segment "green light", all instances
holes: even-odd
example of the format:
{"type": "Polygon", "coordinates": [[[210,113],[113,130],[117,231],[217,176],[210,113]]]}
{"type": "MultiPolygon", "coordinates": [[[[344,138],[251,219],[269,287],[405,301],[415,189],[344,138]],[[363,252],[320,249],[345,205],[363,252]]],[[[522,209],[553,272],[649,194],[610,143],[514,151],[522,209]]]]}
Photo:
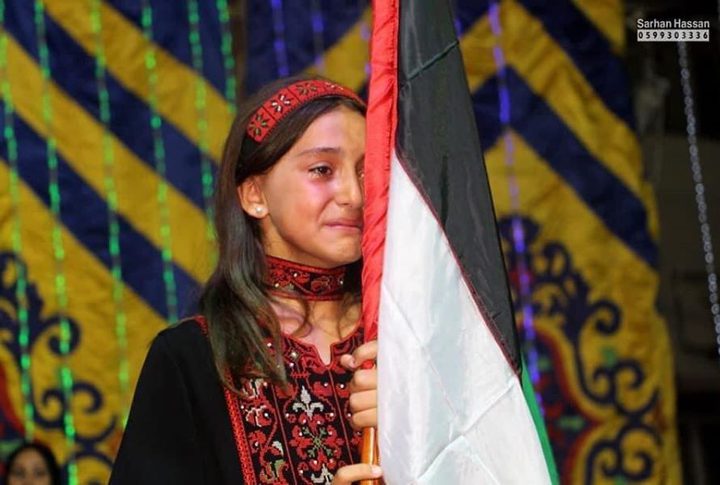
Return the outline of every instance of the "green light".
{"type": "Polygon", "coordinates": [[[195,91],[195,104],[197,119],[201,165],[201,176],[203,199],[206,218],[206,239],[211,250],[211,260],[213,265],[216,259],[215,234],[212,223],[214,216],[214,212],[212,200],[213,190],[213,178],[212,167],[209,153],[207,111],[207,91],[203,76],[203,49],[199,32],[199,24],[200,20],[198,0],[187,0],[188,10],[188,19],[190,27],[189,34],[189,41],[191,46],[192,62],[193,68],[196,72],[195,91]]]}
{"type": "Polygon", "coordinates": [[[141,19],[143,36],[147,42],[148,47],[145,53],[145,64],[147,72],[149,90],[148,99],[151,110],[151,122],[155,168],[159,176],[159,182],[156,196],[159,207],[160,217],[160,232],[162,239],[163,279],[165,283],[167,313],[167,317],[170,322],[178,321],[178,308],[176,284],[173,271],[172,256],[172,245],[169,208],[167,199],[168,185],[166,179],[166,166],[164,142],[162,136],[162,120],[158,113],[158,103],[157,94],[158,76],[156,70],[156,48],[153,42],[153,13],[149,0],[143,0],[141,19]]]}
{"type": "Polygon", "coordinates": [[[221,28],[221,51],[223,56],[226,82],[225,91],[225,96],[229,102],[230,109],[233,115],[236,113],[236,96],[237,84],[235,74],[235,61],[232,48],[232,37],[230,25],[230,17],[227,0],[216,0],[216,6],[219,16],[221,28]]]}
{"type": "Polygon", "coordinates": [[[17,141],[14,129],[14,108],[11,89],[7,73],[7,49],[8,39],[5,27],[5,0],[0,0],[0,88],[4,102],[4,126],[3,134],[10,168],[9,189],[13,215],[12,236],[12,246],[16,259],[16,274],[17,284],[15,290],[15,296],[17,301],[18,341],[20,348],[20,381],[21,393],[23,401],[22,408],[25,437],[26,441],[32,441],[34,436],[34,421],[35,411],[32,398],[31,373],[32,365],[29,346],[29,318],[27,294],[27,277],[25,265],[22,261],[23,248],[22,233],[22,226],[20,212],[20,183],[18,169],[18,154],[17,141]]]}
{"type": "Polygon", "coordinates": [[[119,386],[122,427],[126,425],[130,404],[130,391],[128,366],[127,339],[127,322],[124,297],[125,287],[122,272],[119,232],[117,192],[115,184],[114,171],[115,160],[110,127],[111,117],[110,98],[107,85],[106,59],[102,33],[101,0],[92,0],[91,9],[91,28],[95,38],[95,76],[100,108],[100,118],[103,125],[102,145],[103,149],[104,187],[107,204],[109,227],[108,247],[111,258],[112,292],[115,320],[115,333],[118,351],[118,368],[117,375],[119,386]]]}
{"type": "Polygon", "coordinates": [[[42,0],[34,0],[34,18],[43,84],[41,97],[43,121],[47,132],[47,163],[49,171],[49,183],[50,205],[53,216],[53,225],[51,233],[55,263],[55,291],[60,319],[60,350],[61,354],[60,383],[66,407],[63,416],[63,425],[66,443],[68,478],[69,485],[76,485],[78,482],[76,461],[72,458],[75,451],[75,441],[76,433],[72,411],[72,399],[73,379],[72,372],[68,364],[71,331],[67,313],[67,292],[64,265],[65,254],[60,223],[61,196],[58,177],[58,162],[55,139],[52,131],[53,125],[53,115],[49,89],[51,74],[46,34],[44,5],[42,0]]]}

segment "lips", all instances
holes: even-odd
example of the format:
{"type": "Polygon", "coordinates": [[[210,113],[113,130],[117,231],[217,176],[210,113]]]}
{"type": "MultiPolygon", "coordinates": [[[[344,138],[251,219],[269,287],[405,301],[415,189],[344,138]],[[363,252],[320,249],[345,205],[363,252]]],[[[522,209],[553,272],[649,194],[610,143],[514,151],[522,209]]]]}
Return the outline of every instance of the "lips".
{"type": "Polygon", "coordinates": [[[330,227],[337,228],[344,228],[362,230],[363,225],[362,220],[356,219],[338,219],[330,221],[325,225],[330,227]]]}

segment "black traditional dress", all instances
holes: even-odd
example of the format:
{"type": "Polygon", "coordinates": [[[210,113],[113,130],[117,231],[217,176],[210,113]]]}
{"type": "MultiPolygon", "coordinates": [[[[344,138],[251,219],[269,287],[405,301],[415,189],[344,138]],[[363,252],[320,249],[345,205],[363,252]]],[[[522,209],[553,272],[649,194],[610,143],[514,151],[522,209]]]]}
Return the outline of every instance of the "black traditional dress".
{"type": "Polygon", "coordinates": [[[331,346],[331,363],[325,366],[314,346],[287,336],[283,337],[283,357],[290,386],[284,391],[259,378],[242,384],[240,397],[223,387],[217,375],[202,321],[194,318],[160,332],[152,344],[139,379],[128,423],[110,480],[110,485],[169,484],[328,484],[339,467],[359,461],[360,433],[351,429],[349,423],[348,384],[353,374],[339,365],[340,356],[351,352],[364,341],[360,325],[347,337],[331,346]]]}

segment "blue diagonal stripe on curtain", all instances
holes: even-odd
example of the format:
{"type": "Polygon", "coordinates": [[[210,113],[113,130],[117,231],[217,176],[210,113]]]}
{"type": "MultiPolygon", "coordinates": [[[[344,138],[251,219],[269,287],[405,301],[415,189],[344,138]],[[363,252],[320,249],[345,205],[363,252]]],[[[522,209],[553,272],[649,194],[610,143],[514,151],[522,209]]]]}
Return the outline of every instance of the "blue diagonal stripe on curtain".
{"type": "Polygon", "coordinates": [[[549,2],[542,0],[520,0],[523,6],[533,15],[542,22],[545,29],[572,59],[576,66],[606,105],[632,128],[634,128],[634,118],[627,88],[629,84],[626,71],[621,61],[613,52],[607,39],[574,5],[570,0],[560,0],[549,2]]]}
{"type": "MultiPolygon", "coordinates": [[[[108,213],[105,201],[70,168],[65,160],[59,157],[58,173],[62,194],[61,221],[85,247],[110,270],[112,263],[108,248],[108,213]]],[[[125,282],[160,315],[167,317],[166,301],[162,279],[162,258],[159,250],[146,239],[123,217],[119,217],[122,270],[125,282]]],[[[15,116],[13,121],[18,141],[20,176],[41,200],[49,204],[48,182],[49,177],[46,159],[46,141],[31,129],[21,117],[15,116]]],[[[183,270],[173,264],[173,270],[178,290],[179,301],[192,301],[197,288],[197,282],[183,270]]],[[[0,117],[0,130],[4,129],[4,119],[0,117]]],[[[180,310],[193,311],[192,307],[180,310]]]]}
{"type": "MultiPolygon", "coordinates": [[[[455,8],[456,21],[460,29],[459,36],[462,36],[462,34],[484,16],[487,14],[489,6],[489,2],[485,0],[470,3],[466,1],[461,8],[455,8]]],[[[457,0],[453,3],[458,3],[457,0]]]]}
{"type": "MultiPolygon", "coordinates": [[[[48,42],[58,54],[50,57],[53,80],[61,87],[86,111],[99,121],[100,115],[97,91],[94,81],[95,59],[90,56],[50,17],[45,15],[48,42]]],[[[128,148],[154,170],[152,135],[150,129],[150,109],[142,100],[126,89],[108,74],[106,79],[111,105],[123,108],[112,110],[110,129],[128,148]]],[[[201,177],[199,148],[190,141],[168,121],[161,125],[167,153],[167,180],[199,207],[203,207],[202,185],[197,182],[201,177]]],[[[7,11],[16,13],[18,21],[6,25],[8,31],[37,62],[37,48],[32,19],[32,4],[28,2],[10,2],[14,6],[7,11]]]]}
{"type": "MultiPolygon", "coordinates": [[[[657,264],[657,248],[647,230],[647,212],[641,201],[613,174],[600,162],[594,158],[550,108],[543,99],[534,93],[512,69],[507,70],[507,79],[511,94],[511,125],[530,145],[577,193],[615,235],[623,241],[641,258],[653,267],[657,264]]],[[[498,94],[497,77],[493,77],[474,93],[473,100],[483,148],[487,150],[494,145],[500,133],[498,115],[498,94]]]]}
{"type": "MultiPolygon", "coordinates": [[[[192,67],[192,60],[191,47],[187,36],[178,35],[178,32],[185,32],[189,30],[187,3],[182,0],[150,2],[153,12],[153,41],[166,50],[187,66],[192,67]]],[[[221,93],[225,93],[225,80],[222,54],[220,49],[221,43],[219,17],[214,0],[202,0],[198,2],[200,18],[199,26],[200,30],[200,37],[203,44],[203,76],[221,93]]],[[[142,7],[141,2],[134,0],[108,0],[107,4],[111,5],[141,30],[141,19],[142,7]]]]}
{"type": "MultiPolygon", "coordinates": [[[[544,27],[555,40],[562,47],[603,101],[614,113],[632,127],[634,123],[629,96],[625,88],[627,84],[627,75],[620,59],[614,54],[608,41],[570,0],[563,0],[552,2],[546,2],[542,0],[519,0],[528,11],[542,22],[544,27]]],[[[470,4],[464,3],[462,9],[458,9],[457,19],[463,33],[488,12],[488,0],[470,4]]]]}
{"type": "MultiPolygon", "coordinates": [[[[248,0],[247,5],[247,44],[248,48],[246,86],[247,92],[252,93],[260,87],[278,77],[278,67],[274,48],[273,13],[270,0],[248,0]]],[[[296,74],[314,63],[314,58],[312,20],[308,2],[301,2],[286,0],[282,2],[284,24],[286,31],[286,39],[293,39],[285,45],[288,50],[288,61],[290,74],[296,74]]],[[[327,48],[336,43],[359,20],[368,3],[361,1],[354,2],[331,0],[321,0],[320,7],[323,17],[323,45],[327,48]]]]}

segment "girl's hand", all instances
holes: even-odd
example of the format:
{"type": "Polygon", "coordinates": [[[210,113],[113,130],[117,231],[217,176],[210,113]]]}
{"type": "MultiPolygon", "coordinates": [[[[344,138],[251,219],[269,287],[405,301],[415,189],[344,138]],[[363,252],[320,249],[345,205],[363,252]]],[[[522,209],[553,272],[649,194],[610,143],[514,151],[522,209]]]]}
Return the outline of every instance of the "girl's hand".
{"type": "Polygon", "coordinates": [[[377,426],[377,370],[374,365],[370,368],[366,368],[363,364],[369,362],[373,364],[377,356],[377,341],[371,341],[360,346],[351,354],[342,355],[340,362],[346,369],[354,371],[353,377],[349,385],[350,395],[349,402],[352,415],[350,419],[353,428],[358,429],[377,426]]]}
{"type": "Polygon", "coordinates": [[[362,480],[379,479],[382,475],[382,471],[380,467],[376,465],[371,465],[363,463],[359,463],[357,464],[349,465],[339,468],[334,477],[331,485],[350,485],[355,482],[362,480]]]}

